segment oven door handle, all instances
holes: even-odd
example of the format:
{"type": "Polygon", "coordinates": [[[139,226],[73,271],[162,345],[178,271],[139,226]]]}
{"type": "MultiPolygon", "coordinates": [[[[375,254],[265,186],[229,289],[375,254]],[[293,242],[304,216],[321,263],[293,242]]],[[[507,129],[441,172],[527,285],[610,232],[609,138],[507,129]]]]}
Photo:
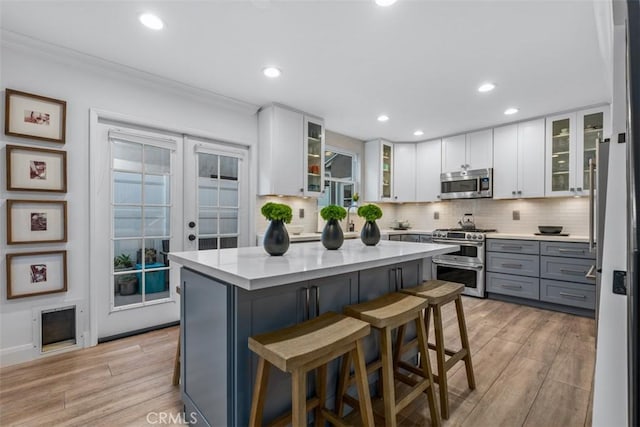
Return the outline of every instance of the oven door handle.
{"type": "Polygon", "coordinates": [[[451,245],[466,246],[473,246],[479,248],[483,247],[484,243],[485,242],[464,241],[432,239],[432,243],[447,244],[451,245]]]}
{"type": "Polygon", "coordinates": [[[451,262],[447,261],[441,261],[434,259],[432,259],[432,263],[438,265],[448,266],[461,268],[463,269],[481,271],[484,267],[481,265],[472,265],[456,263],[451,262]]]}

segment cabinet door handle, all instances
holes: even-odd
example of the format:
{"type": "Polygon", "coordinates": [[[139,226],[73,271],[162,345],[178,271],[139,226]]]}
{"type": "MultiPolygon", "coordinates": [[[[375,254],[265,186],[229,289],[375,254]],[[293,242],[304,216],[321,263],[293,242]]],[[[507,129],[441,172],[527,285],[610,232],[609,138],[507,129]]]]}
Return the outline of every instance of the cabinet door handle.
{"type": "Polygon", "coordinates": [[[400,289],[404,289],[403,273],[403,269],[404,268],[400,267],[397,269],[397,273],[399,276],[400,289]]]}
{"type": "Polygon", "coordinates": [[[586,296],[584,295],[574,294],[562,292],[560,292],[559,295],[572,298],[582,299],[586,299],[586,296]]]}
{"type": "Polygon", "coordinates": [[[561,274],[562,273],[574,275],[578,275],[582,276],[586,273],[584,271],[580,270],[564,269],[560,269],[561,274]]]}
{"type": "Polygon", "coordinates": [[[390,274],[389,280],[391,283],[391,279],[393,276],[393,286],[396,292],[398,290],[397,283],[397,269],[395,268],[393,268],[389,270],[389,276],[390,274]]]}
{"type": "Polygon", "coordinates": [[[562,248],[558,248],[558,252],[563,253],[582,254],[586,253],[585,252],[585,250],[567,249],[562,248]]]}
{"type": "Polygon", "coordinates": [[[505,284],[501,285],[503,288],[512,289],[522,289],[522,286],[520,285],[512,285],[505,284]]]}
{"type": "Polygon", "coordinates": [[[523,265],[521,264],[502,264],[502,267],[509,268],[518,268],[518,269],[523,267],[523,265]]]}
{"type": "Polygon", "coordinates": [[[305,297],[306,301],[305,306],[305,320],[309,320],[310,310],[310,290],[309,288],[305,288],[305,297]]]}
{"type": "Polygon", "coordinates": [[[519,250],[523,249],[523,246],[511,245],[501,245],[502,249],[509,250],[519,250]]]}
{"type": "Polygon", "coordinates": [[[315,304],[315,313],[316,317],[319,317],[320,315],[320,291],[318,286],[312,286],[311,288],[315,290],[315,295],[316,299],[315,304]]]}

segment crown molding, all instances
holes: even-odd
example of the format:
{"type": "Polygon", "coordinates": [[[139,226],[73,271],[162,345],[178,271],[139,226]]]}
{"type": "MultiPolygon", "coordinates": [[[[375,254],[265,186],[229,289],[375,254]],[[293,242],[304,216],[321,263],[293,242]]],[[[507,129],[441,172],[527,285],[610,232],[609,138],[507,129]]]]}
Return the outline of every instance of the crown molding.
{"type": "Polygon", "coordinates": [[[21,53],[29,53],[44,57],[52,61],[89,69],[94,73],[118,75],[122,78],[133,79],[139,84],[174,93],[175,95],[191,98],[218,107],[249,115],[257,114],[259,106],[178,81],[141,70],[78,51],[30,37],[26,35],[0,28],[0,45],[4,48],[15,50],[21,53]]]}

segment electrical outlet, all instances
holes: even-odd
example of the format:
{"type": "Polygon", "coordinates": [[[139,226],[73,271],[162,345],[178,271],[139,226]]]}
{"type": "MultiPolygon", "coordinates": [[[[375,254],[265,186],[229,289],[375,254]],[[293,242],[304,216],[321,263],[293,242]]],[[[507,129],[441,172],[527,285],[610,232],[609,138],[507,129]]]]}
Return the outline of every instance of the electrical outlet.
{"type": "Polygon", "coordinates": [[[520,220],[520,211],[518,210],[513,210],[512,213],[512,219],[515,220],[520,220]]]}
{"type": "Polygon", "coordinates": [[[435,220],[439,220],[439,213],[438,211],[434,211],[433,215],[433,219],[435,220]]]}
{"type": "Polygon", "coordinates": [[[299,211],[299,218],[302,218],[300,219],[304,218],[304,208],[300,208],[299,211]]]}

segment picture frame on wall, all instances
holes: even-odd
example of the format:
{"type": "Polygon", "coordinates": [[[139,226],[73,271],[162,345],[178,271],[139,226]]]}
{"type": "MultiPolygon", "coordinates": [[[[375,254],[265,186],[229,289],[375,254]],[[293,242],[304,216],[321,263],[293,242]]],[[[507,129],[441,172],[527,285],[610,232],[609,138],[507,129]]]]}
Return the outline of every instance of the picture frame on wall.
{"type": "Polygon", "coordinates": [[[6,88],[5,109],[5,134],[18,137],[65,144],[66,135],[66,101],[46,97],[6,88]]]}
{"type": "Polygon", "coordinates": [[[6,150],[7,191],[27,191],[50,192],[66,193],[67,189],[66,151],[48,149],[23,146],[7,145],[6,150]]]}
{"type": "Polygon", "coordinates": [[[6,254],[7,284],[7,299],[12,299],[63,292],[67,292],[67,250],[49,251],[6,254]]]}
{"type": "Polygon", "coordinates": [[[61,243],[67,241],[67,201],[31,200],[10,200],[7,200],[7,245],[30,243],[61,243]]]}

